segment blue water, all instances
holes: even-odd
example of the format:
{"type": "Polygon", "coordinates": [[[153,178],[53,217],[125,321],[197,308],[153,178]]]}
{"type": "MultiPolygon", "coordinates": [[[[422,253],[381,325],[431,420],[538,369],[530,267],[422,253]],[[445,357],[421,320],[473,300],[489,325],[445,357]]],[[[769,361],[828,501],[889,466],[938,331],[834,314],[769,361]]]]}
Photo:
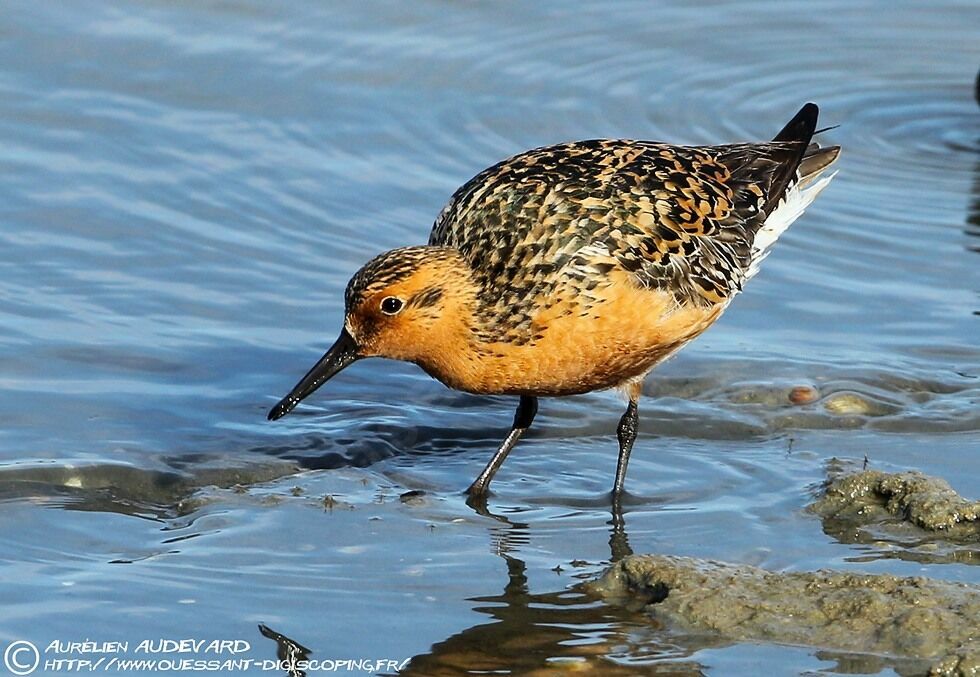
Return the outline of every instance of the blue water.
{"type": "MultiPolygon", "coordinates": [[[[815,649],[719,644],[652,629],[637,615],[578,598],[570,586],[599,572],[610,558],[607,492],[615,465],[615,425],[624,405],[610,393],[543,401],[535,426],[498,474],[488,517],[468,509],[459,493],[482,468],[512,420],[514,401],[454,394],[407,364],[358,362],[284,420],[269,424],[264,415],[328,346],[342,322],[344,284],[362,263],[383,249],[426,241],[432,220],[454,189],[482,168],[522,149],[565,140],[606,136],[707,143],[770,138],[805,100],[821,104],[825,141],[845,148],[834,183],[793,227],[722,321],[648,380],[629,478],[628,538],[634,551],[712,557],[780,569],[851,568],[980,582],[976,554],[955,563],[911,561],[883,544],[843,544],[802,511],[833,456],[887,470],[912,468],[943,477],[965,496],[980,497],[980,113],[972,91],[980,59],[976,3],[500,3],[12,2],[0,12],[0,506],[0,641],[121,640],[167,637],[243,638],[254,658],[275,658],[275,644],[255,629],[261,622],[312,650],[311,657],[417,657],[410,671],[430,675],[429,660],[451,675],[469,669],[552,670],[574,660],[611,673],[754,674],[760,663],[779,673],[855,669],[815,649]],[[826,405],[839,392],[856,393],[868,404],[862,414],[833,413],[826,405]],[[803,383],[818,386],[822,400],[794,408],[785,393],[803,383]],[[420,500],[398,500],[409,489],[426,492],[420,500]]],[[[867,674],[892,669],[872,660],[858,665],[867,674]]]]}

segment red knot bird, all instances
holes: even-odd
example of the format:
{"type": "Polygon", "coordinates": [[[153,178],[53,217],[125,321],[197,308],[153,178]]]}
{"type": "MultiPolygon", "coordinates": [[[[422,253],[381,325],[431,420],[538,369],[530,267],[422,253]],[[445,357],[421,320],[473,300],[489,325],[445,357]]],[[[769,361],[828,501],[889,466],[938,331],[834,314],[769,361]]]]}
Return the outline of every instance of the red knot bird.
{"type": "Polygon", "coordinates": [[[799,217],[834,175],[822,173],[837,159],[840,149],[813,143],[819,108],[810,102],[769,142],[692,146],[628,140],[590,140],[550,146],[524,152],[485,169],[458,189],[437,217],[427,245],[394,249],[372,259],[353,276],[346,289],[344,326],[334,345],[269,413],[269,420],[281,418],[343,368],[364,357],[382,357],[413,362],[446,386],[470,393],[519,396],[519,403],[510,433],[468,490],[470,496],[482,497],[508,453],[535,419],[538,397],[571,395],[618,387],[629,401],[618,427],[619,454],[613,489],[614,499],[621,497],[629,458],[637,433],[639,396],[646,374],[712,325],[753,274],[784,230],[799,217]]]}

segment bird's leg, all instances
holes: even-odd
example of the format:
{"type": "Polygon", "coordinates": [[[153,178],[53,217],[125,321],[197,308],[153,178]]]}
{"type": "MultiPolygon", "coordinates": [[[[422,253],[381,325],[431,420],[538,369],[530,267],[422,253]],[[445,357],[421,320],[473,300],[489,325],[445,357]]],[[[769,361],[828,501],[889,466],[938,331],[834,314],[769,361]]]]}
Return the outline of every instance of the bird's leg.
{"type": "Polygon", "coordinates": [[[466,491],[472,497],[485,496],[488,490],[489,484],[511,450],[524,432],[529,428],[537,412],[537,398],[533,396],[526,396],[522,395],[516,412],[511,430],[488,464],[466,491]]]}
{"type": "Polygon", "coordinates": [[[638,411],[637,404],[641,391],[639,383],[631,383],[627,389],[629,400],[627,410],[621,418],[617,432],[620,445],[620,449],[611,506],[612,518],[609,523],[613,527],[610,537],[611,561],[615,562],[633,553],[628,540],[625,527],[625,519],[622,507],[623,487],[630,453],[637,434],[638,420],[638,411]]]}
{"type": "Polygon", "coordinates": [[[637,403],[640,392],[639,384],[629,389],[629,401],[627,409],[621,418],[618,426],[617,433],[619,444],[619,452],[613,494],[614,510],[618,509],[620,500],[622,496],[629,457],[637,435],[638,423],[638,408],[637,403]]]}

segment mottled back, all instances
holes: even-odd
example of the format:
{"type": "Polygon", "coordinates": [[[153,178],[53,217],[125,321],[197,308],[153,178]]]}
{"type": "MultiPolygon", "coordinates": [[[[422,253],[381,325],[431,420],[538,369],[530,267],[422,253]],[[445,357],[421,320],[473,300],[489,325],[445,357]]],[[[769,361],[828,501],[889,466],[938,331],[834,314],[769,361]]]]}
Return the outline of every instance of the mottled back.
{"type": "Polygon", "coordinates": [[[683,147],[645,141],[595,140],[563,144],[528,151],[492,166],[459,188],[436,220],[428,244],[456,248],[469,263],[482,290],[483,316],[490,321],[484,340],[526,341],[532,339],[532,314],[553,303],[569,303],[569,312],[588,313],[599,286],[612,283],[609,273],[616,268],[629,274],[637,286],[670,291],[679,303],[706,306],[726,303],[739,289],[752,261],[752,242],[778,198],[793,177],[810,137],[798,141],[697,147],[683,147]]]}

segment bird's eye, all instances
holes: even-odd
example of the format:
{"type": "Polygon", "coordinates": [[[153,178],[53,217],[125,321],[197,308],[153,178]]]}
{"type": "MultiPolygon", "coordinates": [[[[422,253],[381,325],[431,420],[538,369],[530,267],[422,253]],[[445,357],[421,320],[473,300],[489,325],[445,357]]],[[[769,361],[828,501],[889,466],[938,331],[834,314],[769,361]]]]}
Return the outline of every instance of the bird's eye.
{"type": "Polygon", "coordinates": [[[388,315],[393,315],[398,313],[402,309],[404,304],[402,300],[396,297],[389,296],[384,298],[381,303],[381,308],[382,312],[388,315]]]}

